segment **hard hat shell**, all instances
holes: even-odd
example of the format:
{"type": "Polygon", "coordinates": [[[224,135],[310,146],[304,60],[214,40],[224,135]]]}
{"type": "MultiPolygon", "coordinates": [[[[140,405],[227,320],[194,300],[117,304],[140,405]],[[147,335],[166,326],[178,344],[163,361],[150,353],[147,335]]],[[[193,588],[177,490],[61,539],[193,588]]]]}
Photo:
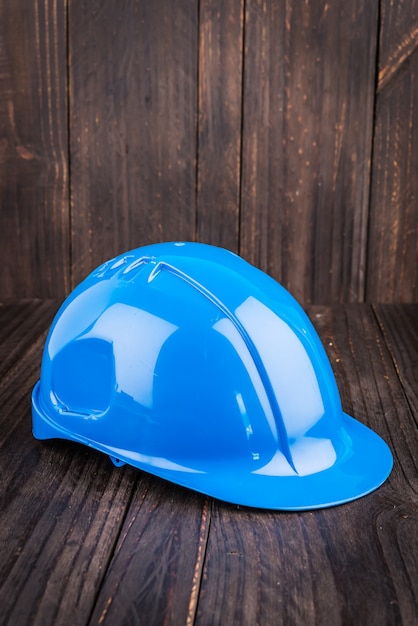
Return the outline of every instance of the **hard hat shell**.
{"type": "Polygon", "coordinates": [[[273,509],[301,510],[336,505],[363,496],[378,487],[391,472],[392,456],[386,444],[377,434],[342,411],[338,389],[327,355],[312,324],[297,301],[273,279],[228,250],[198,243],[166,243],[147,246],[125,253],[97,268],[73,291],[57,313],[46,340],[40,378],[32,393],[33,433],[37,439],[62,438],[85,444],[108,454],[116,464],[127,463],[181,485],[236,504],[273,509]]]}

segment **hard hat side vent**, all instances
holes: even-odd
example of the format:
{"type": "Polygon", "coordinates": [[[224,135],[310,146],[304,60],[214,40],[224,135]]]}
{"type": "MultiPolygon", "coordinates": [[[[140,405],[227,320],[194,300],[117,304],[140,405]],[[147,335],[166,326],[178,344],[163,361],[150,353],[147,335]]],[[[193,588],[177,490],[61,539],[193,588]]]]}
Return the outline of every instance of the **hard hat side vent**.
{"type": "Polygon", "coordinates": [[[110,343],[96,338],[87,338],[72,342],[59,352],[53,361],[52,380],[52,386],[53,392],[60,404],[68,411],[82,415],[95,415],[103,412],[109,407],[114,376],[114,367],[112,347],[110,343]]]}
{"type": "Polygon", "coordinates": [[[165,271],[182,280],[208,300],[228,319],[230,320],[242,338],[255,365],[265,390],[277,427],[279,442],[282,451],[293,470],[297,473],[296,469],[293,462],[283,418],[268,374],[256,346],[242,323],[231,309],[213,293],[187,273],[172,265],[164,261],[159,261],[152,270],[148,278],[148,282],[152,282],[158,275],[161,271],[165,271]]]}
{"type": "Polygon", "coordinates": [[[109,278],[116,274],[124,276],[129,275],[131,276],[133,271],[149,263],[155,263],[155,257],[144,255],[138,258],[136,258],[134,254],[126,254],[106,262],[94,271],[92,272],[91,276],[97,278],[109,278]]]}

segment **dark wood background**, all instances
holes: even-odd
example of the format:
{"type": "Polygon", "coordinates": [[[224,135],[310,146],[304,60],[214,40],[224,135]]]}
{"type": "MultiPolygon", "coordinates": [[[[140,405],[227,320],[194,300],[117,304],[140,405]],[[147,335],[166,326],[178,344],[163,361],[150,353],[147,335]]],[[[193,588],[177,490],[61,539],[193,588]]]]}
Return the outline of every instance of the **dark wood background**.
{"type": "Polygon", "coordinates": [[[162,240],[199,240],[233,249],[280,281],[304,304],[313,303],[418,301],[418,3],[414,0],[354,0],[347,2],[264,0],[154,0],[150,2],[134,0],[15,0],[0,2],[0,293],[2,297],[64,297],[95,265],[127,249],[162,240]]]}

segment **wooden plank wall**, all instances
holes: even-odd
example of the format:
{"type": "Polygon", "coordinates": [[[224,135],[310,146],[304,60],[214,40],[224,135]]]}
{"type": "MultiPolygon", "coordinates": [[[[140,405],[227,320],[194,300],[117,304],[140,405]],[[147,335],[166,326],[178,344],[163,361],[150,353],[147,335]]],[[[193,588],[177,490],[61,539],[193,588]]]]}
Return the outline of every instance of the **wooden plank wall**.
{"type": "Polygon", "coordinates": [[[303,304],[365,301],[382,302],[418,301],[418,123],[418,14],[415,0],[354,0],[349,3],[273,0],[156,0],[151,3],[138,0],[16,0],[0,4],[0,290],[1,297],[62,297],[100,262],[128,249],[156,241],[186,239],[202,241],[233,249],[281,281],[303,304]]]}
{"type": "Polygon", "coordinates": [[[70,289],[70,247],[69,172],[67,88],[66,24],[67,18],[65,3],[51,0],[0,2],[0,257],[1,261],[0,280],[0,295],[13,297],[63,295],[70,289]]]}
{"type": "Polygon", "coordinates": [[[418,3],[414,0],[383,0],[381,8],[381,25],[373,155],[370,216],[369,249],[374,252],[370,257],[367,274],[367,294],[369,299],[376,302],[416,301],[418,294],[418,70],[418,3]]]}

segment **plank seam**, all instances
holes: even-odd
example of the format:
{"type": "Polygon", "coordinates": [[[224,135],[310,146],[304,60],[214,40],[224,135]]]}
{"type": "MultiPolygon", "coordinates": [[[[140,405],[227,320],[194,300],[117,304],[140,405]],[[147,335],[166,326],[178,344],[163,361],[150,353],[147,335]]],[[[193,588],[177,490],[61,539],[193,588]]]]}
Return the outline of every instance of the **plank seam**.
{"type": "Polygon", "coordinates": [[[378,72],[381,42],[381,6],[379,1],[377,12],[376,44],[375,55],[375,80],[374,97],[372,117],[372,124],[370,148],[369,158],[368,189],[367,207],[365,231],[364,269],[363,285],[359,297],[359,302],[368,302],[369,290],[369,265],[370,261],[371,231],[371,222],[373,179],[376,135],[378,88],[378,72]]]}
{"type": "Polygon", "coordinates": [[[71,142],[72,136],[71,113],[71,99],[70,66],[71,56],[70,35],[71,33],[69,4],[68,0],[65,0],[66,32],[66,88],[67,110],[67,144],[68,156],[67,160],[68,166],[68,216],[69,238],[68,242],[69,268],[69,282],[70,290],[74,289],[73,246],[73,216],[72,211],[73,203],[72,158],[71,142]]]}
{"type": "Polygon", "coordinates": [[[239,187],[238,196],[238,207],[237,240],[237,246],[238,254],[241,254],[241,235],[243,192],[243,169],[244,147],[244,113],[245,91],[245,61],[246,53],[245,49],[246,45],[246,17],[247,5],[246,0],[243,0],[242,7],[242,31],[241,54],[241,102],[240,113],[241,117],[240,122],[240,137],[239,160],[239,179],[238,183],[239,187]]]}
{"type": "Polygon", "coordinates": [[[201,2],[199,0],[197,4],[197,40],[196,53],[197,57],[196,62],[196,111],[195,130],[196,134],[195,151],[195,212],[194,235],[194,241],[198,241],[199,225],[199,170],[200,130],[200,51],[201,39],[200,35],[201,27],[201,2]]]}
{"type": "Polygon", "coordinates": [[[202,512],[197,551],[197,556],[192,581],[192,585],[186,621],[186,626],[193,626],[196,617],[198,602],[203,576],[204,565],[206,558],[209,533],[211,518],[211,502],[207,497],[205,499],[202,512]]]}
{"type": "MultiPolygon", "coordinates": [[[[112,562],[116,553],[123,530],[133,502],[134,495],[140,481],[141,474],[136,477],[136,478],[128,499],[127,500],[124,512],[120,519],[119,528],[115,535],[113,543],[108,553],[108,557],[103,567],[103,575],[97,587],[92,604],[91,609],[86,621],[86,624],[92,624],[92,619],[97,607],[97,603],[100,597],[102,589],[106,580],[112,562]]],[[[106,615],[113,600],[113,594],[107,600],[97,623],[100,624],[105,620],[106,615]]],[[[146,487],[142,498],[141,505],[138,510],[142,507],[146,495],[149,489],[149,482],[146,487]]]]}

